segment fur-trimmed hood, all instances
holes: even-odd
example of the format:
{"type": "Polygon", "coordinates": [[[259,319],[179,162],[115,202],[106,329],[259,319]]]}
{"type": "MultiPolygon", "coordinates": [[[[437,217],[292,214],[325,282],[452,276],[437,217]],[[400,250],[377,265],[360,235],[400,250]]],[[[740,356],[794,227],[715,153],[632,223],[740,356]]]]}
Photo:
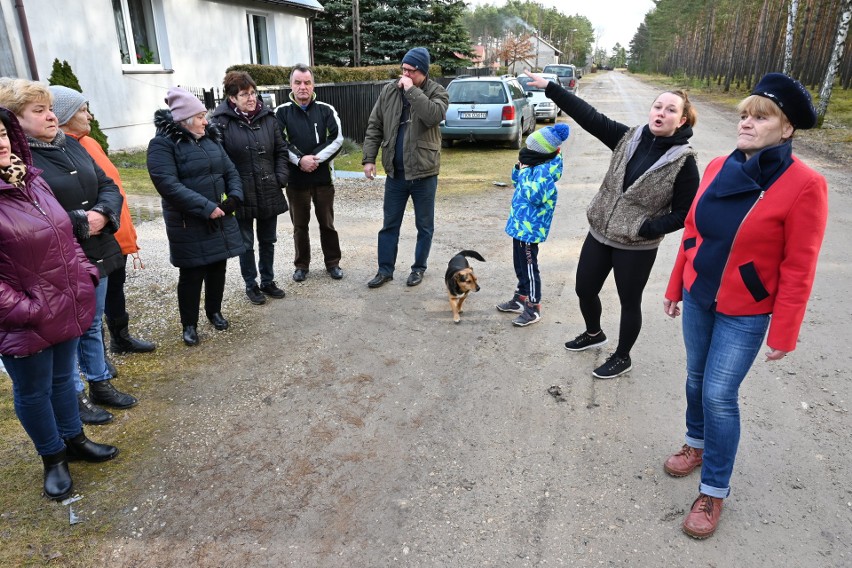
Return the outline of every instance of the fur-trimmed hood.
{"type": "MultiPolygon", "coordinates": [[[[157,135],[165,137],[176,143],[183,141],[194,141],[195,139],[192,134],[177,122],[175,122],[169,109],[158,109],[154,114],[154,123],[157,135]]],[[[205,129],[206,135],[216,142],[222,142],[222,137],[221,132],[217,126],[209,123],[205,129]]]]}

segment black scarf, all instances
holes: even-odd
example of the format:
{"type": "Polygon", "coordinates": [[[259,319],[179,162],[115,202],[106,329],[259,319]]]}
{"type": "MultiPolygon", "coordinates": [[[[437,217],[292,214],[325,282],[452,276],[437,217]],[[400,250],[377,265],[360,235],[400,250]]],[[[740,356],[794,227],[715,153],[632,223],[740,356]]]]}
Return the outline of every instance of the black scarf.
{"type": "Polygon", "coordinates": [[[548,154],[537,152],[525,147],[519,151],[519,162],[524,165],[532,167],[545,163],[555,158],[559,151],[558,150],[548,154]]]}

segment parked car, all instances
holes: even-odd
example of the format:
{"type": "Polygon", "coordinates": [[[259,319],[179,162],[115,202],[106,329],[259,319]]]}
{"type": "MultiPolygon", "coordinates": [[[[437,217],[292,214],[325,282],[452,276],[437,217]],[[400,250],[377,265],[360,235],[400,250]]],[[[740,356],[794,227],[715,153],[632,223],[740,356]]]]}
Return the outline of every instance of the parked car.
{"type": "Polygon", "coordinates": [[[519,82],[513,75],[500,77],[478,77],[458,78],[451,81],[447,87],[449,98],[449,105],[445,119],[440,125],[443,147],[450,147],[455,140],[486,141],[506,141],[514,148],[519,148],[523,145],[525,136],[535,129],[536,122],[533,108],[519,82]]]}
{"type": "Polygon", "coordinates": [[[544,66],[543,73],[552,73],[558,76],[559,82],[564,88],[573,94],[577,94],[578,84],[578,75],[575,66],[570,64],[552,64],[544,66]]]}
{"type": "MultiPolygon", "coordinates": [[[[532,78],[525,76],[520,76],[518,80],[528,97],[534,109],[536,120],[541,119],[546,121],[555,122],[561,111],[555,103],[545,96],[545,90],[531,85],[532,78]]],[[[558,78],[555,74],[549,73],[542,73],[541,76],[551,82],[558,83],[558,78]]]]}

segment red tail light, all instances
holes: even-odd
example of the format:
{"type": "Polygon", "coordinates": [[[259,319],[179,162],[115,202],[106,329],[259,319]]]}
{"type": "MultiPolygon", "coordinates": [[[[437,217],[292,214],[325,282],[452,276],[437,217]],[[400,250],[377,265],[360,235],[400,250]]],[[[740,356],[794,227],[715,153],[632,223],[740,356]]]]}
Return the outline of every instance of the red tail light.
{"type": "Polygon", "coordinates": [[[515,113],[516,113],[514,105],[508,105],[503,107],[502,112],[502,120],[506,121],[510,121],[515,119],[515,113]]]}
{"type": "Polygon", "coordinates": [[[569,88],[574,88],[576,84],[576,80],[573,78],[572,78],[569,83],[569,88]]]}

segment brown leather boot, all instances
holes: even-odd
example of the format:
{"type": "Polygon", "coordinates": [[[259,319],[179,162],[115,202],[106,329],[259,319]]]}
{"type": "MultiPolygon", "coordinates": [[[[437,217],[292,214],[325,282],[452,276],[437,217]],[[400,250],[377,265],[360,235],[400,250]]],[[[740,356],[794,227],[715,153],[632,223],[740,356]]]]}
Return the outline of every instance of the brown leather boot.
{"type": "Polygon", "coordinates": [[[697,499],[693,503],[690,513],[685,517],[682,528],[683,532],[692,537],[698,539],[704,539],[713,535],[717,527],[721,515],[723,499],[709,496],[701,493],[697,499]]]}
{"type": "Polygon", "coordinates": [[[664,465],[665,471],[670,475],[676,477],[682,477],[687,475],[702,464],[703,456],[703,449],[693,448],[685,444],[680,451],[674,454],[667,459],[664,465]]]}

